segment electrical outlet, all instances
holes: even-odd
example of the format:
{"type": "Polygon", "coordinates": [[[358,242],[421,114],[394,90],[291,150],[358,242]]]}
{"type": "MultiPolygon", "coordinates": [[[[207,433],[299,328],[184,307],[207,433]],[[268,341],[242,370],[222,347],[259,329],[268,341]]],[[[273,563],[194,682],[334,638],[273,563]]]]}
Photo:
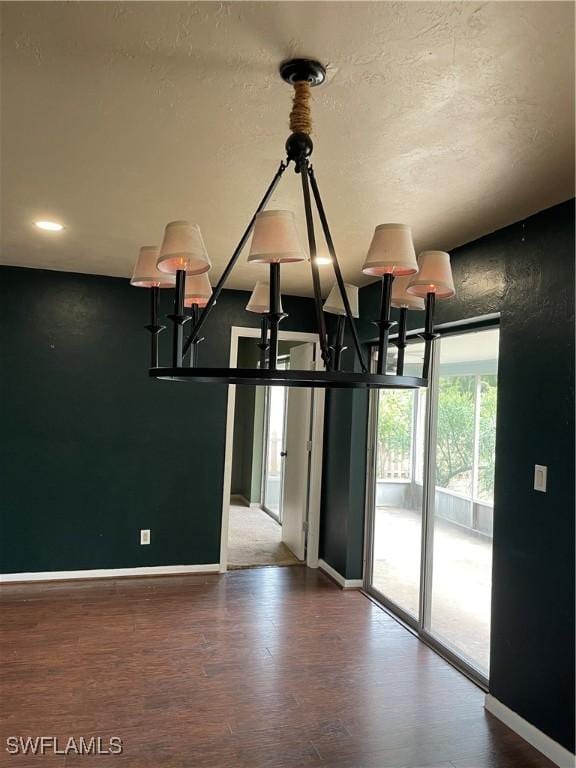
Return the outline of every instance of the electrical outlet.
{"type": "Polygon", "coordinates": [[[534,490],[542,492],[547,492],[547,466],[539,465],[535,465],[534,470],[534,490]]]}
{"type": "Polygon", "coordinates": [[[143,545],[149,545],[150,543],[150,529],[142,529],[140,532],[140,544],[143,545]]]}

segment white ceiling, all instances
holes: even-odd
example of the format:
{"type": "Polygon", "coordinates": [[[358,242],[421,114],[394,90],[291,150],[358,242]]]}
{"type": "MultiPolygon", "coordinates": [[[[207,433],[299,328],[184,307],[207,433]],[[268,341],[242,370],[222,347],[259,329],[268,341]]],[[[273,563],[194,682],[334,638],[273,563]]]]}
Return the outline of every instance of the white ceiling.
{"type": "MultiPolygon", "coordinates": [[[[364,285],[360,269],[375,224],[396,220],[412,224],[417,248],[449,249],[573,196],[574,148],[574,5],[569,2],[370,2],[106,3],[14,2],[2,4],[2,262],[12,264],[128,277],[139,245],[159,243],[165,222],[183,217],[200,224],[213,262],[212,279],[217,279],[283,154],[292,91],[277,77],[278,62],[295,55],[316,56],[329,65],[329,81],[314,93],[314,163],[346,279],[364,285]],[[40,233],[31,224],[38,218],[57,218],[68,226],[63,234],[40,233]]],[[[283,290],[292,293],[311,294],[308,264],[283,268],[283,290]]],[[[297,176],[288,172],[273,204],[293,208],[303,219],[297,176]]],[[[249,288],[266,270],[241,259],[229,287],[249,288]]],[[[333,283],[328,267],[323,268],[324,291],[333,283]]]]}

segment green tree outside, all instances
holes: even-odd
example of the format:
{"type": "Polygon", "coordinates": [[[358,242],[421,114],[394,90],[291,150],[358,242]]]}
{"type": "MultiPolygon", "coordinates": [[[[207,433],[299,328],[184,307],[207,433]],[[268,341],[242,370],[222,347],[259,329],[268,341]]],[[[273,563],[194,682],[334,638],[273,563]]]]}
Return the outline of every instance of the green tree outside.
{"type": "MultiPolygon", "coordinates": [[[[453,489],[466,495],[472,495],[472,480],[474,453],[476,377],[472,375],[440,377],[439,390],[436,460],[436,486],[453,489]]],[[[409,463],[412,447],[413,425],[413,404],[414,392],[389,390],[381,392],[378,423],[379,450],[401,454],[405,461],[409,463]]],[[[493,497],[495,435],[496,425],[497,380],[495,375],[481,375],[480,380],[479,450],[478,483],[476,494],[480,499],[491,502],[493,497]]]]}

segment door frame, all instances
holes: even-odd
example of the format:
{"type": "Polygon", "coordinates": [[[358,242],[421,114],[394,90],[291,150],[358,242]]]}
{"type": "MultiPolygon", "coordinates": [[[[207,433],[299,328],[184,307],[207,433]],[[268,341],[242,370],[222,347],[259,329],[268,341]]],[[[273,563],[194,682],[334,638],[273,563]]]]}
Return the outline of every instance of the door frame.
{"type": "MultiPolygon", "coordinates": [[[[325,392],[323,388],[312,388],[312,443],[310,458],[306,547],[306,565],[311,568],[318,568],[318,563],[322,473],[324,420],[325,392]]],[[[220,557],[219,570],[222,574],[228,570],[228,543],[234,424],[236,385],[228,385],[222,509],[220,557]]],[[[231,326],[229,368],[237,367],[238,343],[240,338],[259,339],[261,329],[248,327],[231,326]]],[[[310,342],[315,345],[315,365],[318,370],[322,363],[319,335],[312,333],[280,330],[278,334],[279,341],[293,341],[310,342]]]]}
{"type": "MultiPolygon", "coordinates": [[[[488,690],[489,679],[475,667],[428,631],[431,605],[431,591],[433,559],[427,556],[433,549],[434,519],[430,512],[430,497],[435,491],[436,437],[438,393],[438,381],[436,375],[439,364],[440,345],[434,344],[430,370],[425,431],[425,444],[427,448],[424,459],[420,562],[419,607],[419,616],[415,618],[387,597],[370,583],[373,570],[373,537],[376,509],[376,467],[378,398],[379,390],[371,390],[369,398],[368,422],[367,459],[365,505],[363,590],[389,613],[415,634],[418,638],[484,690],[488,690]]],[[[461,335],[500,326],[500,312],[481,317],[439,325],[434,329],[442,336],[461,335]]],[[[419,329],[408,333],[408,342],[417,342],[422,331],[419,329]]],[[[371,367],[375,358],[376,347],[372,345],[370,356],[371,367]]]]}

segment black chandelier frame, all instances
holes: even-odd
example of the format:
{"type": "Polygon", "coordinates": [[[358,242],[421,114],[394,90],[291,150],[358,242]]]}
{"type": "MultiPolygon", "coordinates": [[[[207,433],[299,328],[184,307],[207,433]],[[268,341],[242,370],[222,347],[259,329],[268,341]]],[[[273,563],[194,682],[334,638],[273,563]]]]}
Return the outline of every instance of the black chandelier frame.
{"type": "MultiPolygon", "coordinates": [[[[146,327],[151,336],[149,377],[165,380],[209,383],[336,388],[416,389],[427,386],[432,345],[437,335],[433,330],[434,293],[429,293],[426,302],[426,327],[422,337],[426,343],[422,377],[404,376],[404,352],[406,345],[406,309],[401,310],[398,336],[393,342],[398,348],[396,375],[386,374],[386,362],[390,330],[395,324],[391,319],[391,294],[393,274],[383,274],[379,320],[375,321],[379,329],[377,371],[372,373],[366,364],[314,170],[309,160],[313,150],[312,140],[307,133],[292,133],[286,143],[286,160],[281,162],[202,312],[193,304],[190,315],[186,313],[184,304],[186,271],[180,269],[176,274],[174,310],[168,317],[173,323],[172,346],[172,366],[166,367],[159,366],[159,335],[165,328],[159,321],[159,287],[150,287],[150,322],[146,327]],[[300,176],[306,221],[317,330],[325,371],[281,370],[277,368],[278,334],[280,321],[287,316],[280,309],[280,263],[269,263],[269,311],[261,317],[260,354],[260,367],[252,369],[234,368],[203,368],[198,366],[198,346],[202,341],[201,332],[253,231],[258,214],[265,209],[286,170],[291,164],[300,176]],[[338,317],[334,343],[330,345],[323,311],[312,200],[315,204],[345,312],[338,317]],[[346,325],[350,331],[359,371],[341,370],[346,325]],[[189,322],[192,328],[188,337],[184,339],[184,328],[189,322]]],[[[281,64],[280,75],[290,84],[306,80],[312,87],[325,81],[326,70],[319,62],[307,59],[296,59],[281,64]]]]}

